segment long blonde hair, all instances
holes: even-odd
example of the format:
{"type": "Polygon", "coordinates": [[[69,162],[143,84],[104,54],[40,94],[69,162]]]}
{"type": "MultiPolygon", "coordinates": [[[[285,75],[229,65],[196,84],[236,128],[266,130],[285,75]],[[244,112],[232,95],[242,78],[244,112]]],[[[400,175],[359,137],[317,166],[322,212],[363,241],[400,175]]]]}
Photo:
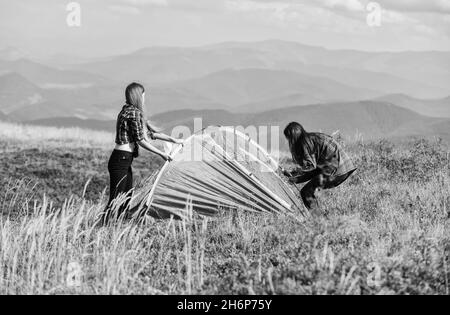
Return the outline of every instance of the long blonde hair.
{"type": "Polygon", "coordinates": [[[143,85],[138,83],[134,82],[127,86],[125,93],[126,103],[136,108],[141,111],[142,115],[142,125],[148,130],[153,133],[156,133],[160,131],[160,129],[156,127],[147,119],[145,109],[144,111],[143,96],[144,92],[145,94],[145,89],[143,85]]]}

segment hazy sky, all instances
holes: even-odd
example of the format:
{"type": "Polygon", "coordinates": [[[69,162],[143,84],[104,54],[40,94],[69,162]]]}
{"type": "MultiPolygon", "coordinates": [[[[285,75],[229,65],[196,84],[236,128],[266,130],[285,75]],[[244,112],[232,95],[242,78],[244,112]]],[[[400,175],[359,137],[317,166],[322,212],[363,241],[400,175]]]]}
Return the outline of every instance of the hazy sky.
{"type": "Polygon", "coordinates": [[[332,48],[348,48],[369,50],[450,50],[450,0],[376,0],[382,7],[380,27],[369,27],[366,21],[368,0],[143,0],[78,0],[81,7],[81,27],[68,27],[66,5],[72,1],[60,0],[0,0],[0,48],[8,46],[18,47],[34,54],[49,54],[60,52],[90,56],[109,55],[128,52],[147,46],[161,45],[188,46],[228,41],[251,41],[267,39],[283,39],[332,48]]]}

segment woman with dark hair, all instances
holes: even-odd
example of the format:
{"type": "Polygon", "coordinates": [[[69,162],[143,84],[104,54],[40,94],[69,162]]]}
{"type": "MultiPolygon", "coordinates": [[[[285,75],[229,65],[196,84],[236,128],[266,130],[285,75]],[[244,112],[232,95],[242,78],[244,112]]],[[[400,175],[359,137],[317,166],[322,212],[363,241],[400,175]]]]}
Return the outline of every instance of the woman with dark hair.
{"type": "Polygon", "coordinates": [[[291,154],[294,161],[301,167],[292,171],[282,170],[284,174],[289,177],[290,182],[296,184],[308,182],[301,190],[301,197],[306,207],[317,214],[319,213],[318,203],[316,198],[315,193],[318,188],[329,189],[337,187],[349,178],[356,169],[352,161],[337,142],[332,137],[322,133],[308,133],[299,123],[293,122],[284,129],[284,134],[288,141],[291,154]]]}
{"type": "MultiPolygon", "coordinates": [[[[171,160],[170,156],[159,150],[150,143],[149,137],[154,140],[160,140],[183,145],[182,141],[157,132],[157,131],[146,118],[144,109],[145,97],[145,89],[141,84],[135,83],[131,83],[126,89],[125,93],[126,103],[118,115],[116,127],[116,146],[109,159],[108,168],[110,176],[110,196],[107,208],[102,216],[102,223],[105,224],[109,221],[111,214],[111,204],[113,200],[121,194],[129,194],[133,187],[133,182],[132,165],[133,159],[139,157],[139,146],[158,155],[163,159],[167,161],[171,160]]],[[[130,196],[127,196],[127,202],[121,206],[117,216],[120,216],[127,209],[130,196]]]]}

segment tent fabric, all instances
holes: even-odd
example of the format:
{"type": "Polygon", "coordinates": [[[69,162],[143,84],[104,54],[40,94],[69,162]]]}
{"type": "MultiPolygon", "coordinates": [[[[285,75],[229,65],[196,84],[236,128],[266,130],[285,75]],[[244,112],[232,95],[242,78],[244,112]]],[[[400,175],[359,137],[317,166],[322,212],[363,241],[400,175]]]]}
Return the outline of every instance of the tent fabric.
{"type": "Polygon", "coordinates": [[[151,177],[154,181],[150,191],[148,182],[139,190],[134,198],[140,209],[145,211],[149,215],[157,218],[182,217],[186,215],[186,206],[189,200],[194,212],[204,216],[216,216],[220,211],[233,210],[295,214],[304,214],[303,207],[299,204],[298,199],[287,184],[277,175],[278,165],[263,148],[242,133],[232,128],[222,127],[210,127],[188,138],[183,147],[179,146],[172,152],[173,161],[165,164],[156,177],[151,177]]]}

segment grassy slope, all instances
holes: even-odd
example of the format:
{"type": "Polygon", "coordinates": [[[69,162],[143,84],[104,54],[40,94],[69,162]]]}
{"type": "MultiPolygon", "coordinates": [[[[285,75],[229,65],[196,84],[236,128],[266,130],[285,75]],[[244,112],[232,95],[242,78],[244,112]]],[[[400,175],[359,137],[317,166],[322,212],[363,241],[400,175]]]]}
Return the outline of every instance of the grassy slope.
{"type": "MultiPolygon", "coordinates": [[[[415,294],[449,294],[450,233],[448,216],[450,200],[450,169],[448,149],[437,142],[413,140],[397,147],[386,141],[374,143],[358,143],[347,146],[360,168],[359,173],[340,188],[320,193],[320,201],[328,217],[301,224],[285,217],[240,215],[236,218],[226,215],[222,218],[190,224],[170,221],[153,222],[143,227],[127,222],[100,229],[92,227],[95,215],[102,209],[101,191],[107,186],[106,161],[110,150],[103,140],[104,135],[96,134],[92,143],[86,143],[85,134],[71,138],[55,129],[50,134],[35,132],[25,138],[23,130],[16,132],[17,141],[3,135],[1,172],[3,180],[10,183],[0,187],[0,206],[3,213],[13,213],[10,220],[4,214],[1,220],[0,247],[0,293],[196,293],[359,294],[415,294]],[[80,198],[87,178],[93,178],[84,198],[80,198]],[[56,201],[52,208],[47,198],[41,198],[44,192],[56,201]],[[72,193],[77,194],[62,206],[62,199],[72,193]],[[29,201],[38,199],[36,206],[29,201]],[[28,185],[25,176],[32,179],[28,185]],[[33,182],[39,185],[32,190],[33,182]]],[[[143,177],[157,167],[158,161],[148,164],[150,156],[143,156],[136,166],[138,176],[143,177]]]]}

